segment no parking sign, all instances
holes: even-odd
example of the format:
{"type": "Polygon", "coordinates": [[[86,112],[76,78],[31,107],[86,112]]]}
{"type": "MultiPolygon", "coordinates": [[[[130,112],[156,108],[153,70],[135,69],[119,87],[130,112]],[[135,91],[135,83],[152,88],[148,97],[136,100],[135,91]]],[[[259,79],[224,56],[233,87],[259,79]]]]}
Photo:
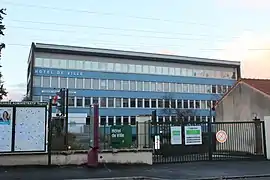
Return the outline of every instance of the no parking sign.
{"type": "Polygon", "coordinates": [[[224,130],[221,130],[216,133],[216,138],[219,143],[225,143],[226,142],[228,137],[227,134],[224,130]]]}

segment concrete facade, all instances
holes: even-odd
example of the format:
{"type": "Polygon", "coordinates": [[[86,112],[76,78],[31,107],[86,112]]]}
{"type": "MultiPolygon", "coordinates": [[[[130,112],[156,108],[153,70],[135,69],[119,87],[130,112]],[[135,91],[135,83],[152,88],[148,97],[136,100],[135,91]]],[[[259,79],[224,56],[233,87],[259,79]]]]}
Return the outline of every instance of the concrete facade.
{"type": "MultiPolygon", "coordinates": [[[[146,164],[151,165],[153,164],[152,159],[152,150],[119,150],[117,151],[103,151],[99,152],[99,163],[103,163],[124,164],[146,164]]],[[[14,166],[37,165],[48,165],[48,154],[43,153],[41,154],[16,154],[12,155],[10,154],[4,155],[0,155],[0,166],[14,166]]],[[[57,165],[61,166],[66,165],[83,165],[87,164],[87,151],[83,152],[75,153],[70,152],[58,153],[52,154],[52,165],[57,165]]]]}
{"type": "Polygon", "coordinates": [[[218,105],[216,108],[216,120],[217,122],[230,121],[252,121],[252,118],[253,120],[255,113],[260,120],[264,120],[264,116],[269,116],[270,114],[270,100],[269,96],[244,83],[241,82],[227,94],[218,105]]]}
{"type": "Polygon", "coordinates": [[[243,82],[238,82],[228,94],[224,96],[222,100],[219,103],[216,108],[216,122],[225,122],[224,124],[216,124],[216,130],[222,130],[226,132],[228,136],[226,143],[217,143],[217,151],[244,152],[251,154],[259,154],[263,153],[263,144],[264,139],[263,134],[263,128],[262,123],[258,122],[257,127],[254,120],[255,116],[264,122],[264,116],[270,115],[270,101],[269,96],[260,91],[253,87],[243,82]],[[235,122],[234,124],[226,122],[235,122]]]}

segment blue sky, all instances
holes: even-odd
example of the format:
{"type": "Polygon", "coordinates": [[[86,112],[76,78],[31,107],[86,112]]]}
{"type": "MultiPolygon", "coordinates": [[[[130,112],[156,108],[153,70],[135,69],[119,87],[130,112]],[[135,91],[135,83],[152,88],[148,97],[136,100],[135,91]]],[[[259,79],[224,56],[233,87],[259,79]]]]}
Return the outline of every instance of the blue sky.
{"type": "Polygon", "coordinates": [[[134,1],[120,0],[79,0],[81,1],[47,0],[46,3],[39,3],[33,0],[0,0],[0,8],[7,8],[8,15],[3,19],[6,26],[5,37],[0,39],[6,43],[7,47],[3,52],[2,61],[3,68],[2,69],[5,81],[5,85],[10,93],[11,98],[17,99],[25,93],[26,85],[26,81],[27,59],[31,42],[37,42],[63,44],[139,51],[176,54],[190,56],[198,56],[225,59],[239,60],[247,59],[254,54],[269,53],[270,51],[266,50],[247,50],[258,47],[262,49],[269,47],[267,42],[254,47],[255,42],[261,42],[261,39],[265,40],[270,31],[269,17],[270,15],[270,3],[265,0],[259,0],[255,1],[247,0],[203,0],[138,0],[134,1]],[[241,57],[238,48],[245,46],[246,49],[241,49],[241,57]]]}

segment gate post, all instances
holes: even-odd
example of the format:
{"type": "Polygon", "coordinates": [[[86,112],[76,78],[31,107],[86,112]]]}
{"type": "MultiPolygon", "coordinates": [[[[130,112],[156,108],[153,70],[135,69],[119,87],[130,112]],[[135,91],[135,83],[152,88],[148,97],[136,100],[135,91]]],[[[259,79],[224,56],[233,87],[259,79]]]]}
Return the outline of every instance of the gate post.
{"type": "Polygon", "coordinates": [[[48,141],[47,145],[48,157],[48,165],[50,166],[52,162],[51,160],[52,146],[52,122],[51,124],[52,118],[52,100],[50,97],[49,101],[48,110],[48,121],[47,119],[48,125],[48,141]]]}
{"type": "Polygon", "coordinates": [[[255,153],[257,154],[261,154],[262,152],[262,136],[261,127],[261,123],[260,118],[259,120],[256,116],[254,119],[255,125],[255,140],[256,140],[255,144],[256,142],[255,147],[255,153]]]}
{"type": "Polygon", "coordinates": [[[99,108],[98,104],[94,104],[93,107],[94,114],[93,123],[93,145],[89,151],[88,152],[88,166],[95,167],[99,166],[98,165],[98,158],[99,140],[99,108]]]}
{"type": "Polygon", "coordinates": [[[209,161],[212,161],[213,150],[212,145],[213,147],[212,143],[213,145],[212,140],[213,142],[212,131],[212,108],[210,108],[210,118],[208,120],[207,124],[207,128],[208,134],[207,132],[208,136],[208,153],[209,161]]]}

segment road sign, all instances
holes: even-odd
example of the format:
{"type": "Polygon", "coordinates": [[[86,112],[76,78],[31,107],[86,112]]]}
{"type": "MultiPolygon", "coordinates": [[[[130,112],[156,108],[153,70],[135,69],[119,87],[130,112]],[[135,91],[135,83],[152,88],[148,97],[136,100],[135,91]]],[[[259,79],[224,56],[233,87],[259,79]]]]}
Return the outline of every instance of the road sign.
{"type": "Polygon", "coordinates": [[[218,131],[216,134],[216,138],[219,143],[225,143],[226,142],[228,137],[226,132],[222,130],[218,131]]]}

